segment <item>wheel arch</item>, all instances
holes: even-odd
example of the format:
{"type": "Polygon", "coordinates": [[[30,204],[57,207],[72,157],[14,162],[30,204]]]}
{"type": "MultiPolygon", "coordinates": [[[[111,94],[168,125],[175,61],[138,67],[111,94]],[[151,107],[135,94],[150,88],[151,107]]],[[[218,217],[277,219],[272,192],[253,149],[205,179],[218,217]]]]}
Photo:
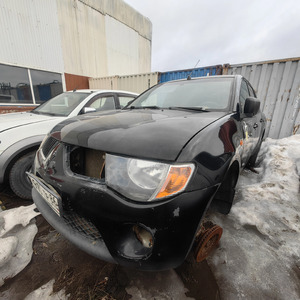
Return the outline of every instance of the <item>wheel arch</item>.
{"type": "Polygon", "coordinates": [[[8,179],[8,175],[10,170],[13,165],[19,158],[28,153],[32,151],[36,151],[41,143],[44,137],[44,135],[38,135],[40,136],[36,136],[32,137],[19,141],[8,148],[1,154],[0,167],[0,183],[2,182],[6,182],[8,179]]]}
{"type": "Polygon", "coordinates": [[[233,204],[234,197],[235,193],[235,187],[237,183],[239,176],[241,168],[240,166],[240,162],[237,160],[233,160],[228,169],[211,203],[211,207],[215,210],[225,215],[229,213],[233,204]]]}

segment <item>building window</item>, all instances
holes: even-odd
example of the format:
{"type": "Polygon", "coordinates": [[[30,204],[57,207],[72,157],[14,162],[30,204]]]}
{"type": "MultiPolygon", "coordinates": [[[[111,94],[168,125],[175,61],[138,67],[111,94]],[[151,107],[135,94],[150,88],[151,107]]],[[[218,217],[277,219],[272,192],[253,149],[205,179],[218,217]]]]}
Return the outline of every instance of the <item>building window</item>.
{"type": "Polygon", "coordinates": [[[30,83],[28,74],[28,70],[24,68],[9,66],[0,64],[0,103],[32,103],[32,96],[30,87],[30,83]]]}
{"type": "Polygon", "coordinates": [[[52,98],[57,95],[62,93],[63,91],[61,74],[47,72],[43,71],[35,70],[30,70],[31,78],[34,92],[35,100],[36,103],[41,103],[52,98]]]}
{"type": "Polygon", "coordinates": [[[0,64],[0,103],[13,104],[39,104],[63,92],[62,79],[62,75],[58,73],[49,72],[18,67],[0,64]],[[31,94],[33,90],[34,95],[31,94]]]}

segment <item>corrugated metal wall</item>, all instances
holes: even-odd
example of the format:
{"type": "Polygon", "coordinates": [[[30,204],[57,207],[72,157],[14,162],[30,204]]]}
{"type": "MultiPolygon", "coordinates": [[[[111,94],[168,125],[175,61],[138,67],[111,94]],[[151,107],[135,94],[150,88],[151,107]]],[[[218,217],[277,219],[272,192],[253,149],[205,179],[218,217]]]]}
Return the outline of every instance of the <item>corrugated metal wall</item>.
{"type": "Polygon", "coordinates": [[[64,61],[64,70],[66,73],[92,77],[109,76],[116,74],[122,75],[149,72],[151,68],[151,49],[152,27],[150,20],[143,16],[132,8],[125,2],[121,0],[56,0],[62,47],[61,45],[64,61]]]}
{"type": "Polygon", "coordinates": [[[0,63],[9,64],[39,69],[61,73],[63,73],[64,69],[63,57],[61,52],[62,44],[61,46],[60,32],[57,17],[57,9],[56,2],[52,0],[43,0],[42,5],[40,0],[23,1],[17,0],[2,0],[0,3],[0,39],[1,43],[0,50],[0,63]]]}
{"type": "Polygon", "coordinates": [[[152,25],[149,19],[143,16],[122,0],[9,0],[0,0],[0,7],[0,63],[49,71],[72,74],[83,76],[109,76],[117,73],[121,75],[150,72],[151,66],[151,51],[152,25]]]}
{"type": "Polygon", "coordinates": [[[228,70],[228,74],[240,74],[250,81],[254,88],[257,94],[257,96],[261,101],[261,107],[266,116],[267,120],[266,136],[273,138],[280,138],[288,136],[292,134],[300,133],[300,118],[299,114],[300,100],[300,58],[271,61],[233,65],[229,66],[228,70]]]}
{"type": "Polygon", "coordinates": [[[191,77],[199,77],[217,75],[221,75],[222,73],[222,65],[215,65],[217,66],[212,66],[197,68],[192,69],[180,70],[164,72],[160,73],[159,80],[160,84],[161,83],[173,80],[183,79],[187,78],[190,74],[191,77]]]}
{"type": "Polygon", "coordinates": [[[154,72],[152,73],[140,74],[124,76],[115,76],[99,78],[89,78],[89,87],[92,89],[107,89],[124,90],[133,92],[140,93],[157,84],[158,80],[159,72],[154,72]]]}

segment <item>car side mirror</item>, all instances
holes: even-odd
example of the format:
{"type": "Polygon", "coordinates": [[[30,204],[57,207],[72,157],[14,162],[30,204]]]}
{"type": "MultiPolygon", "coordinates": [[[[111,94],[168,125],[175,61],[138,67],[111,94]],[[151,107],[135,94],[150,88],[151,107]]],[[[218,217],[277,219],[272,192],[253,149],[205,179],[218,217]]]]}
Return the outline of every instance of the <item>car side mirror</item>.
{"type": "Polygon", "coordinates": [[[81,110],[81,114],[91,113],[92,112],[96,112],[96,109],[91,107],[85,107],[81,110]]]}
{"type": "Polygon", "coordinates": [[[244,114],[248,117],[251,117],[257,114],[259,110],[260,106],[260,101],[257,99],[253,97],[248,97],[245,102],[244,110],[244,114]]]}

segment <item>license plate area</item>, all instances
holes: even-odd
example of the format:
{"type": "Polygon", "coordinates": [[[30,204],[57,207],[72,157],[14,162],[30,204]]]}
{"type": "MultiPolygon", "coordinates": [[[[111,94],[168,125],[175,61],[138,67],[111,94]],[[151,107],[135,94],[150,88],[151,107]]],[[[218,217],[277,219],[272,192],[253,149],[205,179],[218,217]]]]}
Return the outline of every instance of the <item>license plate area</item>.
{"type": "Polygon", "coordinates": [[[45,201],[52,209],[57,215],[61,217],[61,210],[62,212],[61,205],[61,198],[58,194],[54,189],[54,188],[49,186],[41,179],[30,173],[27,173],[28,176],[33,186],[42,197],[45,201]]]}

